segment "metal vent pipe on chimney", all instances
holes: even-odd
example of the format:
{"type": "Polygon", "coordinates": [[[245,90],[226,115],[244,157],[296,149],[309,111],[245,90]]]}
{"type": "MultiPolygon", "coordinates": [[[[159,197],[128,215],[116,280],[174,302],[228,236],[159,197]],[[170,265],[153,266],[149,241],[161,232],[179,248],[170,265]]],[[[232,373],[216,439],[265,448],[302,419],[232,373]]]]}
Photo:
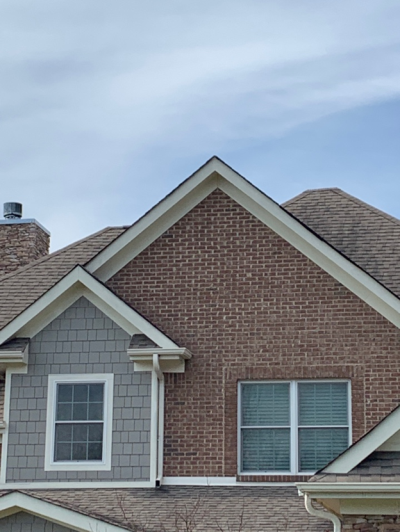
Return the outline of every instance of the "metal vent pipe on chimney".
{"type": "Polygon", "coordinates": [[[8,203],[4,203],[4,218],[9,219],[18,219],[22,218],[22,205],[21,203],[13,202],[6,202],[8,203]]]}

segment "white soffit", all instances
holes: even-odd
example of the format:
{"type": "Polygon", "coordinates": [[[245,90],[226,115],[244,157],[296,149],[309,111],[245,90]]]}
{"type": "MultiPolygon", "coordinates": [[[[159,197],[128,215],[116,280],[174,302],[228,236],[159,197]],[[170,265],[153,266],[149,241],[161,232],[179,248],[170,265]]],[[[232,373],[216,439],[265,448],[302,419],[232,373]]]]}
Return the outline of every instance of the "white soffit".
{"type": "Polygon", "coordinates": [[[21,512],[26,512],[51,522],[79,532],[126,532],[127,529],[107,523],[98,519],[85,515],[49,502],[38,499],[19,492],[13,492],[0,497],[0,529],[2,529],[1,524],[1,520],[10,515],[21,512]]]}
{"type": "Polygon", "coordinates": [[[323,474],[327,473],[346,474],[358,465],[373,452],[379,449],[384,450],[386,444],[400,429],[400,408],[399,406],[363,437],[345,451],[338,457],[319,472],[323,474]]]}
{"type": "Polygon", "coordinates": [[[343,256],[305,227],[277,204],[218,158],[214,157],[158,204],[137,222],[88,263],[87,270],[94,274],[104,282],[110,278],[217,188],[223,191],[252,214],[370,306],[400,329],[400,300],[368,274],[343,256]]]}
{"type": "Polygon", "coordinates": [[[0,331],[0,345],[13,337],[24,337],[31,338],[69,307],[82,296],[86,298],[130,335],[141,333],[144,334],[160,347],[173,349],[178,347],[175,343],[142,316],[130,307],[80,266],[77,266],[47,292],[0,331]]]}

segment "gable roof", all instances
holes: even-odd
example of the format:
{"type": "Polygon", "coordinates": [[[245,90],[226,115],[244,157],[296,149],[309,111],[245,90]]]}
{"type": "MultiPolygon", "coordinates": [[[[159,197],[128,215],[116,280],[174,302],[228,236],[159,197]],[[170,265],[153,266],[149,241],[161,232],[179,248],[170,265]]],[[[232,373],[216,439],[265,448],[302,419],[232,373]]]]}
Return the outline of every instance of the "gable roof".
{"type": "Polygon", "coordinates": [[[0,344],[14,337],[32,337],[82,296],[90,301],[130,335],[143,334],[162,348],[173,349],[178,347],[174,342],[146,319],[117,296],[107,287],[78,265],[0,331],[0,344]]]}
{"type": "Polygon", "coordinates": [[[373,207],[337,188],[308,190],[283,204],[284,208],[294,215],[332,245],[398,296],[400,296],[400,220],[393,217],[373,207]]]}
{"type": "Polygon", "coordinates": [[[288,202],[285,209],[271,199],[217,157],[213,157],[134,224],[130,227],[108,228],[71,246],[0,278],[0,327],[3,328],[37,300],[77,264],[84,265],[88,271],[104,282],[131,260],[212,192],[220,189],[346,287],[395,325],[400,328],[400,299],[361,266],[356,264],[346,255],[294,216],[289,209],[310,195],[310,191],[288,202]]]}
{"type": "Polygon", "coordinates": [[[318,235],[218,158],[213,157],[125,232],[85,265],[89,271],[105,282],[154,241],[212,192],[216,189],[220,189],[302,253],[395,325],[400,328],[400,300],[389,290],[318,235]]]}
{"type": "Polygon", "coordinates": [[[15,271],[0,277],[0,329],[2,328],[41,296],[78,264],[84,264],[111,242],[125,231],[126,227],[108,227],[88,237],[51,254],[37,260],[15,271]]]}

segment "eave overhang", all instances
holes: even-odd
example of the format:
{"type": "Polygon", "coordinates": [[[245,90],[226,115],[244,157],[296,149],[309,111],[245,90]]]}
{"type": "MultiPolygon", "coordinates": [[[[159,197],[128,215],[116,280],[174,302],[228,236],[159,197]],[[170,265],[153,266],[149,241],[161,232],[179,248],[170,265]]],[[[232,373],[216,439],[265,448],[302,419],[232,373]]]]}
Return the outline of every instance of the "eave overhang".
{"type": "MultiPolygon", "coordinates": [[[[9,345],[7,344],[0,346],[0,370],[4,371],[8,368],[14,367],[27,366],[29,357],[29,340],[24,338],[25,339],[16,339],[16,341],[9,342],[9,345]]],[[[1,432],[1,426],[0,429],[1,432]]]]}
{"type": "Polygon", "coordinates": [[[134,363],[134,371],[140,372],[151,371],[153,366],[153,355],[157,354],[162,373],[183,373],[185,370],[185,360],[191,359],[192,355],[191,352],[186,348],[163,349],[156,347],[152,347],[150,348],[141,348],[135,349],[129,348],[127,352],[130,361],[134,363]]]}
{"type": "Polygon", "coordinates": [[[355,483],[339,482],[332,483],[322,482],[310,482],[306,483],[296,483],[300,495],[308,494],[314,499],[331,499],[354,498],[400,498],[400,483],[390,482],[359,482],[355,483]]]}

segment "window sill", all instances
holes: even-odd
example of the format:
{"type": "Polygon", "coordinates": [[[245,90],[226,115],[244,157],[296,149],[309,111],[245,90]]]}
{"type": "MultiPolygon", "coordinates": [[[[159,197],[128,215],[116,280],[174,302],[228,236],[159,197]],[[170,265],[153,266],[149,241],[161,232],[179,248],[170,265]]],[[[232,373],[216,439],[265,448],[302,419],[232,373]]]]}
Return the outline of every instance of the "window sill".
{"type": "Polygon", "coordinates": [[[56,463],[46,464],[45,471],[111,471],[111,463],[106,463],[84,462],[71,462],[67,463],[65,462],[63,463],[56,463]]]}

